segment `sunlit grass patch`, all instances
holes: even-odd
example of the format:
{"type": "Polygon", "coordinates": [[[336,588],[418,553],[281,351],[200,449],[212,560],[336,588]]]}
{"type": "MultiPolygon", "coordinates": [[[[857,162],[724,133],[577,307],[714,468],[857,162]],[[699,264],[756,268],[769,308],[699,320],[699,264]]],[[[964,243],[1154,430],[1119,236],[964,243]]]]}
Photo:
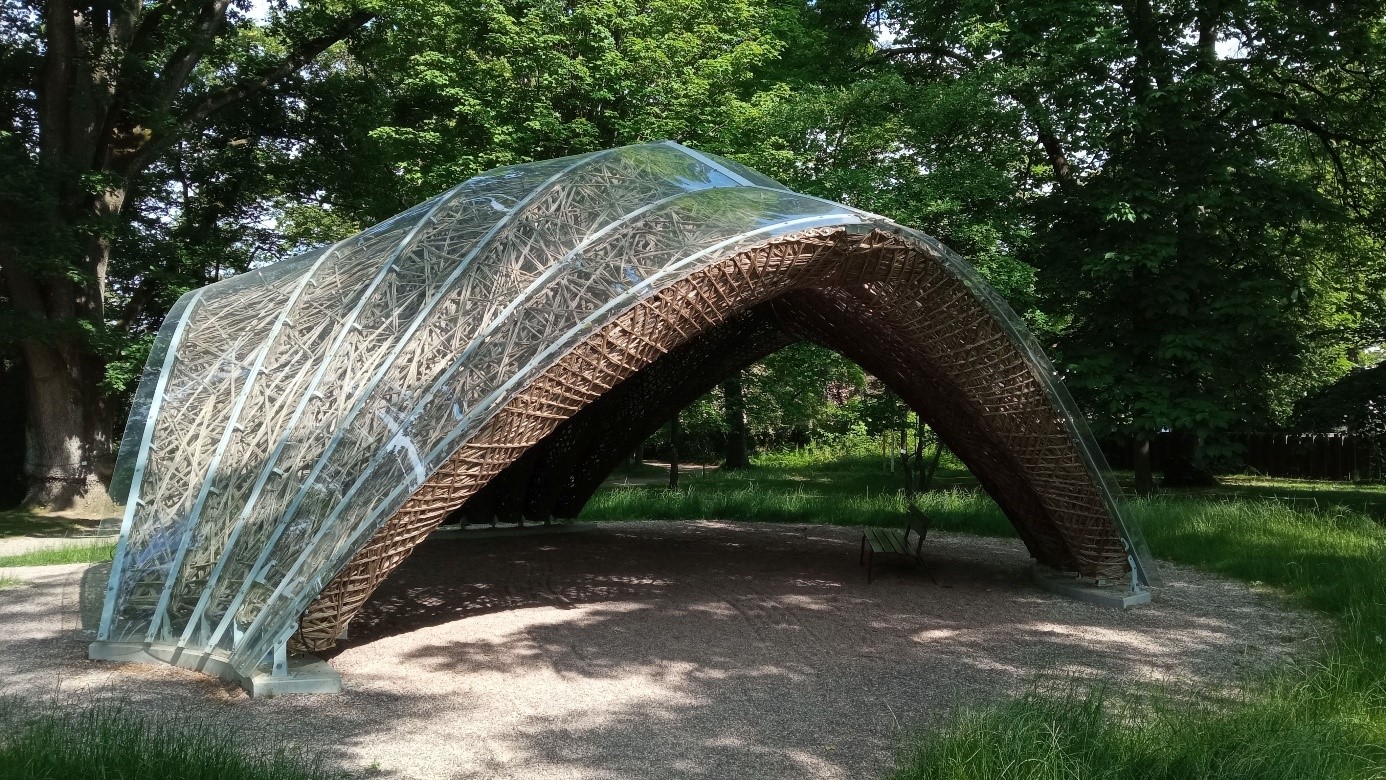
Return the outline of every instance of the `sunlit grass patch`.
{"type": "Polygon", "coordinates": [[[11,567],[52,565],[100,562],[109,560],[114,556],[115,542],[94,542],[41,549],[0,557],[0,568],[11,567]]]}
{"type": "Polygon", "coordinates": [[[1315,512],[1257,497],[1239,499],[1168,495],[1130,502],[1129,511],[1138,518],[1157,557],[1280,589],[1288,596],[1333,618],[1339,627],[1336,637],[1326,637],[1327,655],[1292,666],[1264,671],[1233,702],[1202,703],[1197,695],[1143,698],[1138,702],[1091,687],[1060,696],[1036,693],[995,706],[957,712],[926,734],[890,780],[922,780],[926,778],[1169,778],[1386,778],[1386,529],[1364,514],[1340,508],[1315,512]]]}

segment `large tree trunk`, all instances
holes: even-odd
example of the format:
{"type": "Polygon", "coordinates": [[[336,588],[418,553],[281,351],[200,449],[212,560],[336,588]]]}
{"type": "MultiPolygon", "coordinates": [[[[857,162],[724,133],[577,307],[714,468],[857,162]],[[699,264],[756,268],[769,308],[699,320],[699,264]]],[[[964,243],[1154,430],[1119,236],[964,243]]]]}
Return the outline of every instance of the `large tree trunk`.
{"type": "MultiPolygon", "coordinates": [[[[80,284],[65,276],[37,277],[21,267],[7,267],[3,279],[12,305],[19,312],[49,328],[20,340],[26,387],[25,465],[26,491],[24,506],[40,511],[61,512],[86,517],[103,517],[116,511],[107,489],[114,466],[111,409],[102,386],[106,360],[86,341],[83,331],[74,327],[78,322],[103,323],[104,317],[103,293],[110,253],[109,241],[99,236],[89,236],[82,242],[84,278],[80,284]]],[[[125,196],[122,190],[97,197],[83,210],[99,219],[118,212],[125,196]]],[[[91,219],[69,214],[61,215],[77,231],[91,219]]]]}
{"type": "Polygon", "coordinates": [[[1135,478],[1134,490],[1139,496],[1148,496],[1154,493],[1155,487],[1152,470],[1151,451],[1151,440],[1147,438],[1137,438],[1132,443],[1132,462],[1135,478]]]}
{"type": "Polygon", "coordinates": [[[722,385],[727,433],[723,468],[729,470],[744,469],[750,466],[748,452],[744,394],[741,372],[737,371],[726,379],[722,385]]]}
{"type": "Polygon", "coordinates": [[[113,465],[111,434],[108,406],[98,386],[104,367],[99,359],[70,344],[51,345],[23,344],[27,374],[27,417],[25,470],[29,487],[24,500],[27,507],[47,511],[58,511],[88,517],[111,515],[116,509],[107,491],[113,465]]]}

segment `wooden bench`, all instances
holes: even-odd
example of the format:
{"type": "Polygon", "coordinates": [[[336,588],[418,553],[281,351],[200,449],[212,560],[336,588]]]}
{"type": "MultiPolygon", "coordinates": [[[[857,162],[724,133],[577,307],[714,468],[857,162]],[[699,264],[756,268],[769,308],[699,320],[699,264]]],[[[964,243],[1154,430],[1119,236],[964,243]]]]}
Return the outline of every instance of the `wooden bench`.
{"type": "Polygon", "coordinates": [[[877,554],[901,555],[913,558],[925,571],[936,584],[932,574],[923,564],[921,552],[931,521],[930,517],[911,505],[907,511],[907,518],[904,528],[864,528],[858,565],[867,565],[868,584],[872,581],[874,557],[877,554]],[[912,533],[917,539],[911,544],[910,537],[912,533]]]}

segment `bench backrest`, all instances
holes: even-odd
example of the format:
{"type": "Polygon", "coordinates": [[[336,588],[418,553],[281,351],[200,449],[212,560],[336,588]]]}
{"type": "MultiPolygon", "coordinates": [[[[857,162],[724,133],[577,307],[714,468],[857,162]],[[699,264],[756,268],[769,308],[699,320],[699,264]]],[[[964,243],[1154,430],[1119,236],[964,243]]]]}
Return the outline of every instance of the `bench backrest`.
{"type": "Polygon", "coordinates": [[[905,535],[907,540],[910,531],[914,532],[919,538],[921,544],[927,536],[928,531],[932,523],[932,519],[915,505],[911,504],[906,508],[906,530],[905,535]]]}

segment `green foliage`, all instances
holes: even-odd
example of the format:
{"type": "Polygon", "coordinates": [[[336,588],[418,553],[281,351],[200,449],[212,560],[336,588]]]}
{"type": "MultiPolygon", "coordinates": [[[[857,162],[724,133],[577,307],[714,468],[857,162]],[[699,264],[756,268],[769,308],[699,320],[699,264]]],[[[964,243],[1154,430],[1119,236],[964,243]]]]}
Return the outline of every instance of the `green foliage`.
{"type": "Polygon", "coordinates": [[[1302,429],[1320,431],[1364,431],[1376,425],[1386,424],[1386,362],[1374,366],[1355,370],[1334,383],[1299,401],[1295,408],[1295,424],[1302,429]]]}
{"type": "Polygon", "coordinates": [[[372,25],[313,85],[306,105],[313,118],[303,164],[315,172],[330,204],[361,219],[378,220],[490,168],[668,137],[717,151],[730,149],[729,129],[753,119],[758,109],[745,99],[753,68],[773,58],[783,45],[764,29],[770,18],[764,4],[742,0],[636,3],[623,0],[457,3],[435,0],[402,5],[383,23],[372,25]]]}
{"type": "Polygon", "coordinates": [[[94,777],[133,780],[324,780],[345,776],[323,768],[320,762],[302,751],[279,746],[272,750],[249,751],[241,747],[225,728],[191,721],[178,714],[138,714],[110,704],[89,705],[77,702],[29,702],[13,697],[0,698],[0,775],[10,780],[54,780],[58,778],[94,777]]]}
{"type": "MultiPolygon", "coordinates": [[[[38,161],[32,82],[41,61],[42,14],[11,2],[0,16],[0,78],[15,86],[0,101],[0,190],[7,218],[0,225],[7,263],[87,283],[93,272],[76,259],[83,230],[112,242],[104,317],[21,317],[0,299],[0,337],[78,341],[108,366],[100,385],[119,399],[129,393],[159,317],[183,291],[313,245],[335,241],[488,168],[666,137],[737,158],[799,189],[920,226],[966,256],[1039,331],[1100,434],[1144,436],[1168,427],[1206,441],[1229,429],[1287,423],[1296,400],[1347,373],[1386,332],[1386,234],[1380,94],[1386,63],[1380,0],[1321,12],[1255,1],[1164,0],[1115,6],[1088,0],[1048,3],[900,0],[885,4],[730,0],[640,3],[618,0],[459,3],[441,0],[365,4],[381,16],[298,71],[185,128],[177,124],[199,97],[266,67],[358,5],[337,1],[269,7],[263,20],[235,8],[178,93],[164,104],[149,95],[131,141],[163,144],[147,165],[125,178],[106,168],[75,171],[69,188],[90,194],[123,185],[125,209],[91,225],[62,217],[64,193],[38,161]]],[[[859,371],[811,347],[795,347],[765,362],[748,381],[749,425],[763,447],[872,430],[872,391],[859,371]]],[[[132,94],[144,95],[197,16],[180,9],[121,74],[132,94]]],[[[713,395],[688,414],[688,439],[712,452],[721,434],[713,395]]]]}

